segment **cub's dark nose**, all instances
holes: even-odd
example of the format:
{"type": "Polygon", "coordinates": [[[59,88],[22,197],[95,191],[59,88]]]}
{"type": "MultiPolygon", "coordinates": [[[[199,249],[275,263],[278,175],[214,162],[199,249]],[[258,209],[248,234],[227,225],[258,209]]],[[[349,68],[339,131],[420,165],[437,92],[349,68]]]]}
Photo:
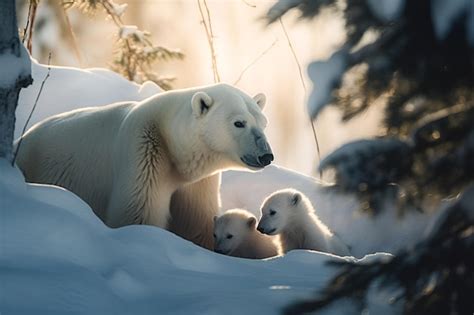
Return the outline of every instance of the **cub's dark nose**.
{"type": "Polygon", "coordinates": [[[264,234],[265,233],[265,229],[263,227],[259,226],[258,225],[257,229],[260,233],[264,234]]]}
{"type": "Polygon", "coordinates": [[[274,158],[273,154],[270,154],[268,153],[258,157],[258,159],[261,165],[266,166],[270,164],[274,159],[274,158]]]}

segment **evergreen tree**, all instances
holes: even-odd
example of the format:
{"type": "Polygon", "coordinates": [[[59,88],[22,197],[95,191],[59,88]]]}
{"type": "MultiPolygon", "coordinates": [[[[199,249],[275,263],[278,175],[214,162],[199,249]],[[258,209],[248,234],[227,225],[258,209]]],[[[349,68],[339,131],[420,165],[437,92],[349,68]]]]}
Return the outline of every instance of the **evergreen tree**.
{"type": "Polygon", "coordinates": [[[343,263],[340,272],[323,292],[319,292],[315,300],[294,304],[284,311],[289,314],[298,314],[319,309],[342,297],[356,297],[363,301],[369,287],[373,285],[400,287],[402,293],[395,298],[404,302],[404,314],[472,314],[474,310],[472,295],[474,288],[474,188],[472,184],[474,177],[474,2],[470,0],[415,0],[348,0],[344,2],[333,0],[281,0],[267,12],[271,23],[290,10],[299,10],[302,18],[312,18],[327,9],[342,13],[345,20],[347,40],[327,61],[316,61],[309,65],[308,72],[314,83],[314,89],[309,99],[309,109],[314,119],[327,105],[337,106],[342,112],[344,121],[350,120],[374,104],[375,100],[384,103],[384,119],[381,137],[351,142],[336,150],[320,163],[320,170],[335,169],[336,183],[332,189],[355,194],[361,199],[361,209],[375,215],[384,209],[387,201],[397,204],[402,213],[408,209],[427,211],[437,207],[442,199],[453,198],[451,206],[446,209],[429,235],[414,248],[399,253],[389,262],[375,262],[365,265],[343,263]]]}

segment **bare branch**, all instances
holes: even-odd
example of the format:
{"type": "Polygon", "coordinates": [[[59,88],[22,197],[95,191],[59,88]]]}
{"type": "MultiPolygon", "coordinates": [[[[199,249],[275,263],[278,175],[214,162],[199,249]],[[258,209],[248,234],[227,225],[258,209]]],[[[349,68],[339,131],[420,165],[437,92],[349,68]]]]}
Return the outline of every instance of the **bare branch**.
{"type": "Polygon", "coordinates": [[[31,11],[32,7],[33,3],[32,5],[33,0],[30,0],[28,10],[27,19],[25,27],[23,31],[22,43],[24,44],[25,41],[27,36],[27,31],[29,27],[31,11]]]}
{"type": "Polygon", "coordinates": [[[67,27],[67,32],[69,33],[70,41],[77,59],[81,67],[83,67],[84,66],[83,59],[78,46],[77,43],[77,39],[76,37],[69,18],[66,7],[63,6],[62,9],[63,9],[63,13],[67,27]]]}
{"type": "Polygon", "coordinates": [[[245,0],[241,0],[243,3],[250,7],[254,8],[258,7],[256,5],[245,0]]]}
{"type": "Polygon", "coordinates": [[[32,53],[32,45],[33,33],[35,22],[36,15],[37,11],[38,3],[36,0],[32,0],[33,6],[32,4],[32,9],[30,17],[31,20],[29,24],[29,31],[27,45],[27,49],[31,55],[32,53]]]}
{"type": "Polygon", "coordinates": [[[260,54],[249,64],[244,68],[237,79],[233,84],[233,85],[237,85],[242,78],[246,71],[250,68],[257,62],[265,55],[271,50],[278,41],[278,39],[275,39],[272,44],[268,47],[260,54]]]}
{"type": "Polygon", "coordinates": [[[29,123],[36,108],[38,102],[43,90],[45,84],[47,80],[50,76],[51,66],[50,67],[51,59],[51,52],[49,53],[48,62],[48,70],[46,75],[42,82],[34,104],[31,110],[23,128],[21,135],[13,157],[12,164],[13,165],[14,165],[18,153],[23,139],[23,135],[24,135],[29,123]]]}
{"type": "Polygon", "coordinates": [[[198,5],[203,25],[205,29],[208,42],[211,52],[212,65],[214,78],[214,82],[216,83],[220,82],[220,76],[218,70],[216,56],[213,38],[214,40],[214,36],[213,34],[211,21],[210,12],[208,8],[206,0],[202,0],[203,5],[200,0],[197,0],[198,5]],[[203,10],[202,6],[204,6],[205,9],[207,14],[207,22],[203,10]]]}
{"type": "MultiPolygon", "coordinates": [[[[305,84],[301,66],[293,46],[281,17],[278,19],[283,31],[285,36],[298,68],[300,80],[304,91],[305,97],[306,100],[307,96],[307,89],[305,84]]],[[[318,160],[321,161],[320,147],[315,127],[315,123],[314,122],[308,114],[309,119],[312,127],[312,130],[314,138],[316,145],[318,160]]],[[[320,170],[319,175],[320,173],[320,178],[322,178],[322,173],[320,170]]]]}

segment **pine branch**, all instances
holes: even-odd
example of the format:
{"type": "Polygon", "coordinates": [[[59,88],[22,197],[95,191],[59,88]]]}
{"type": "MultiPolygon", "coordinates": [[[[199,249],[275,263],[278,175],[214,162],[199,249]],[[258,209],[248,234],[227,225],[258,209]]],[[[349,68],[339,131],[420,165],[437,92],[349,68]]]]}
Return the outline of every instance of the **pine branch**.
{"type": "Polygon", "coordinates": [[[375,286],[377,290],[390,289],[401,293],[395,298],[403,304],[404,314],[413,315],[454,314],[472,314],[474,310],[474,302],[471,297],[474,290],[474,274],[471,269],[474,264],[474,196],[474,186],[470,186],[458,201],[445,212],[426,239],[417,244],[413,249],[400,251],[393,259],[361,264],[335,262],[331,263],[342,270],[331,281],[327,287],[318,293],[318,298],[308,301],[299,302],[285,308],[283,314],[304,314],[322,309],[342,298],[352,297],[365,301],[370,287],[375,286]]]}
{"type": "Polygon", "coordinates": [[[121,74],[131,81],[135,81],[139,83],[149,80],[154,82],[165,90],[170,89],[173,79],[161,77],[155,74],[151,67],[153,63],[173,59],[184,59],[184,54],[178,50],[171,50],[161,46],[157,46],[152,43],[150,39],[150,33],[140,30],[135,26],[126,25],[123,23],[122,16],[126,8],[126,4],[119,5],[110,0],[72,0],[62,4],[67,8],[73,6],[77,7],[86,13],[91,14],[101,8],[108,16],[117,28],[119,37],[117,41],[115,53],[115,58],[112,64],[112,69],[121,74]]]}

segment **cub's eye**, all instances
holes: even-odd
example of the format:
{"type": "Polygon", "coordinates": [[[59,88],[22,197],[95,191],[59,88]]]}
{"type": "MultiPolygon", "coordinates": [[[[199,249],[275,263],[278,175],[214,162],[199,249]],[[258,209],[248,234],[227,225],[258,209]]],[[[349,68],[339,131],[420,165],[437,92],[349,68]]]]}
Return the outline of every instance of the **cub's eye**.
{"type": "Polygon", "coordinates": [[[234,126],[238,128],[244,128],[245,126],[245,122],[243,121],[236,121],[235,123],[234,121],[234,126]]]}
{"type": "Polygon", "coordinates": [[[270,216],[274,216],[276,213],[276,211],[274,210],[270,210],[269,214],[270,216]]]}
{"type": "Polygon", "coordinates": [[[229,234],[227,235],[227,239],[232,239],[233,237],[233,235],[229,234]]]}
{"type": "Polygon", "coordinates": [[[215,233],[214,232],[213,236],[215,239],[217,237],[215,233]]]}

